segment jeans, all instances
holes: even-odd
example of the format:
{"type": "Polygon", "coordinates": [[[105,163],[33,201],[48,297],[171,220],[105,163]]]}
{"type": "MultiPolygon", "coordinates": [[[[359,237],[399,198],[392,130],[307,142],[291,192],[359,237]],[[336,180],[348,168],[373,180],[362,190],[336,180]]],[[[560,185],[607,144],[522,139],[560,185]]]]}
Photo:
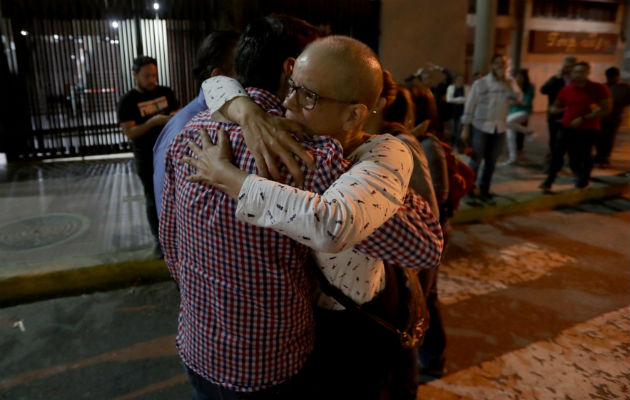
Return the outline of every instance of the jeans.
{"type": "Polygon", "coordinates": [[[616,134],[621,124],[621,120],[614,118],[601,118],[601,130],[595,138],[596,149],[596,153],[594,161],[598,163],[608,163],[614,144],[616,134]]]}
{"type": "Polygon", "coordinates": [[[494,172],[497,160],[502,151],[505,140],[505,133],[487,133],[472,126],[472,145],[473,153],[471,157],[469,165],[478,177],[478,172],[482,159],[484,162],[482,172],[479,181],[479,185],[482,194],[488,194],[491,182],[492,176],[494,172]]]}
{"type": "Polygon", "coordinates": [[[153,156],[152,151],[140,150],[134,150],[134,153],[137,171],[137,173],[141,181],[143,188],[146,204],[146,213],[150,228],[155,240],[156,246],[159,246],[159,239],[158,235],[159,229],[159,223],[155,201],[154,187],[153,182],[153,156]]]}
{"type": "Polygon", "coordinates": [[[453,149],[457,150],[460,142],[461,132],[461,116],[460,116],[455,115],[449,122],[451,126],[451,144],[453,148],[453,149]]]}
{"type": "MultiPolygon", "coordinates": [[[[527,123],[529,116],[528,112],[523,111],[519,111],[508,115],[507,120],[508,128],[506,134],[506,139],[508,151],[508,157],[509,161],[517,161],[518,139],[518,133],[523,134],[523,130],[526,130],[525,124],[527,123]]],[[[521,146],[522,149],[522,143],[521,146]]]]}
{"type": "Polygon", "coordinates": [[[556,142],[553,149],[550,167],[545,183],[550,186],[554,181],[558,173],[562,168],[564,156],[567,152],[569,155],[569,163],[576,179],[576,185],[581,186],[586,185],[589,181],[593,164],[591,152],[594,143],[594,139],[599,132],[592,130],[581,130],[564,127],[557,133],[556,142]]]}

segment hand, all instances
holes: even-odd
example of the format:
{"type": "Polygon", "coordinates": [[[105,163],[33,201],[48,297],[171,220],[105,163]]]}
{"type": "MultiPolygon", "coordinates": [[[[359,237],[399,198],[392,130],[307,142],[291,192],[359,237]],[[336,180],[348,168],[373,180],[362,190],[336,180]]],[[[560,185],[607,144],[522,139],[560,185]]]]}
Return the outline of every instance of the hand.
{"type": "Polygon", "coordinates": [[[411,135],[412,135],[417,138],[422,136],[423,135],[424,135],[428,128],[430,123],[430,119],[426,119],[426,120],[422,122],[412,129],[410,131],[411,135]]]}
{"type": "Polygon", "coordinates": [[[570,122],[570,126],[573,128],[578,128],[583,122],[584,120],[585,119],[581,116],[574,119],[570,122]]]}
{"type": "Polygon", "coordinates": [[[166,125],[172,116],[173,115],[169,115],[157,114],[152,117],[149,120],[152,126],[161,126],[166,125]]]}
{"type": "Polygon", "coordinates": [[[291,136],[291,132],[303,140],[304,136],[303,128],[299,123],[271,115],[256,107],[256,111],[247,113],[241,125],[245,142],[255,160],[260,175],[266,177],[270,176],[275,180],[279,180],[281,176],[278,170],[276,158],[286,167],[298,185],[303,182],[303,174],[299,164],[295,159],[294,155],[303,160],[310,169],[316,168],[314,158],[291,136]]]}
{"type": "Polygon", "coordinates": [[[200,147],[194,142],[189,142],[189,147],[197,158],[184,157],[182,161],[197,170],[196,174],[191,175],[186,178],[189,182],[198,183],[205,183],[216,187],[235,199],[237,198],[243,183],[247,176],[246,172],[239,169],[232,164],[232,155],[230,143],[226,133],[222,127],[217,133],[217,144],[213,145],[206,130],[202,128],[199,132],[202,140],[202,147],[200,147]]]}
{"type": "Polygon", "coordinates": [[[463,142],[468,142],[470,138],[470,125],[468,124],[466,124],[462,126],[460,137],[463,142]]]}

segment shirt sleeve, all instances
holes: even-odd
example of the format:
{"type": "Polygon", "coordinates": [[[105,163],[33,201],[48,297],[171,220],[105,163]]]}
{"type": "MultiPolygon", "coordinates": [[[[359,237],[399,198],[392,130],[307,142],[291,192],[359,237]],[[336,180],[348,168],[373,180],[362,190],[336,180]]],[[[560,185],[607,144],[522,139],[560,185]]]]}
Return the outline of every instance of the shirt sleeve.
{"type": "Polygon", "coordinates": [[[202,84],[202,88],[207,106],[211,114],[218,112],[223,105],[234,98],[242,96],[248,96],[247,92],[237,80],[226,76],[216,76],[205,80],[202,84]]]}
{"type": "Polygon", "coordinates": [[[437,142],[437,140],[429,137],[421,141],[421,145],[424,151],[428,164],[435,195],[439,205],[441,205],[448,199],[449,189],[449,182],[446,158],[442,145],[437,142]]]}
{"type": "Polygon", "coordinates": [[[171,145],[166,153],[164,182],[161,206],[161,212],[159,216],[159,239],[163,252],[165,262],[173,279],[178,283],[178,267],[179,259],[177,249],[177,239],[178,237],[176,215],[175,188],[175,169],[173,164],[172,147],[171,145]]]}
{"type": "Polygon", "coordinates": [[[413,191],[409,189],[403,205],[396,214],[382,225],[371,235],[365,240],[356,245],[355,249],[363,253],[400,267],[417,269],[432,268],[439,266],[443,247],[443,235],[438,218],[432,213],[427,201],[413,191]]]}
{"type": "Polygon", "coordinates": [[[481,78],[473,83],[471,90],[469,94],[466,99],[464,110],[460,121],[464,124],[471,124],[473,116],[478,100],[479,85],[481,84],[481,78]]]}
{"type": "Polygon", "coordinates": [[[315,250],[328,253],[335,253],[348,249],[367,237],[400,209],[406,194],[409,180],[412,171],[413,161],[408,149],[402,142],[390,136],[372,139],[374,146],[362,145],[363,149],[352,168],[343,174],[328,188],[321,195],[278,183],[252,175],[247,178],[239,195],[236,214],[238,219],[255,225],[274,229],[315,250]]]}

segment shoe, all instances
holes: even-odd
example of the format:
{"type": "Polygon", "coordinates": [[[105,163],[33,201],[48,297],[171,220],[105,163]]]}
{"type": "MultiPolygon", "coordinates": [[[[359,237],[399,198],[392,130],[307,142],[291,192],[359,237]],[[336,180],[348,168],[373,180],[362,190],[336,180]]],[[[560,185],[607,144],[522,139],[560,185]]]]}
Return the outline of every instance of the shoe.
{"type": "Polygon", "coordinates": [[[428,365],[423,365],[422,362],[418,362],[419,369],[420,375],[420,383],[426,383],[438,379],[442,378],[446,373],[444,358],[436,361],[428,365]]]}
{"type": "Polygon", "coordinates": [[[496,200],[495,202],[494,197],[495,195],[488,192],[484,193],[483,193],[479,196],[480,200],[484,202],[489,205],[496,205],[496,200]]]}
{"type": "Polygon", "coordinates": [[[533,142],[538,137],[538,133],[532,131],[527,134],[525,140],[529,142],[533,142]]]}
{"type": "Polygon", "coordinates": [[[550,183],[546,180],[545,179],[538,187],[546,194],[551,193],[551,183],[550,183]]]}
{"type": "Polygon", "coordinates": [[[582,189],[588,188],[590,186],[590,182],[588,181],[579,181],[575,183],[575,188],[579,190],[582,189]]]}
{"type": "Polygon", "coordinates": [[[515,159],[508,159],[508,160],[499,164],[499,166],[511,166],[517,163],[517,160],[515,159]]]}

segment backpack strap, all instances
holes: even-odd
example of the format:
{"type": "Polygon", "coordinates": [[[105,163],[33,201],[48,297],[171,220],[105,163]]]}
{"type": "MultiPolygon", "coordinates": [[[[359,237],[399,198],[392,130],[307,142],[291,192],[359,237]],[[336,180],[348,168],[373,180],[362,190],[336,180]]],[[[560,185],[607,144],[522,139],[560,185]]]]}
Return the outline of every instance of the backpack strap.
{"type": "Polygon", "coordinates": [[[387,285],[396,285],[397,293],[397,301],[403,298],[401,289],[410,291],[406,297],[408,309],[407,323],[404,329],[400,329],[380,316],[368,311],[345,294],[338,288],[331,284],[317,265],[313,265],[313,269],[322,290],[325,294],[333,298],[348,310],[362,315],[366,318],[370,319],[396,335],[404,348],[415,348],[421,346],[428,324],[428,316],[426,304],[420,283],[416,273],[402,268],[385,265],[386,271],[386,288],[382,293],[387,290],[387,285]],[[400,277],[395,275],[402,275],[407,277],[407,284],[400,277]],[[395,271],[399,269],[403,271],[395,271]]]}

